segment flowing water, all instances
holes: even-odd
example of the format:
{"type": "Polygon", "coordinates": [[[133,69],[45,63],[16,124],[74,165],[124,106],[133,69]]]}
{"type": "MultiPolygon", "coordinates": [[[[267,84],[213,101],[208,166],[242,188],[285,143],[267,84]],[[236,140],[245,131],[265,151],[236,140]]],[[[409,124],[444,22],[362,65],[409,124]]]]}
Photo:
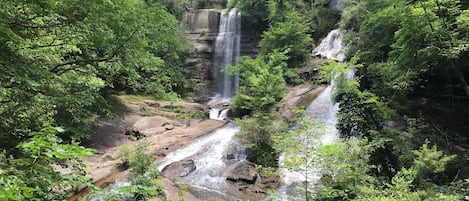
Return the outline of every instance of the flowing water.
{"type": "Polygon", "coordinates": [[[328,33],[327,37],[321,41],[320,45],[317,47],[312,51],[312,55],[324,57],[328,59],[335,60],[339,62],[340,62],[344,61],[345,57],[344,51],[345,47],[342,43],[342,34],[339,29],[335,29],[328,33]]]}
{"type": "Polygon", "coordinates": [[[216,39],[215,48],[215,54],[213,63],[213,70],[215,74],[215,97],[218,99],[228,99],[234,96],[238,88],[239,82],[239,76],[235,75],[231,75],[228,73],[224,72],[226,66],[239,64],[240,52],[241,24],[240,15],[236,13],[236,9],[232,9],[228,14],[225,9],[221,14],[220,19],[219,32],[216,39]]]}
{"type": "MultiPolygon", "coordinates": [[[[229,123],[223,127],[192,142],[186,146],[178,150],[167,155],[158,165],[159,170],[172,163],[185,159],[193,159],[197,169],[180,179],[185,183],[193,187],[218,194],[228,199],[224,192],[226,178],[221,176],[222,171],[228,164],[245,159],[244,151],[242,147],[233,140],[234,136],[240,129],[232,123],[229,123]]],[[[221,12],[219,32],[216,40],[215,49],[215,53],[213,69],[214,73],[214,83],[215,95],[208,104],[211,108],[209,115],[210,119],[225,120],[228,114],[228,107],[232,97],[235,95],[239,86],[239,76],[227,74],[224,70],[226,66],[238,64],[240,55],[240,35],[241,28],[240,19],[240,15],[236,13],[234,8],[228,13],[225,11],[221,12]]]]}
{"type": "MultiPolygon", "coordinates": [[[[306,141],[311,140],[308,136],[318,136],[313,142],[307,142],[313,144],[312,146],[319,146],[330,143],[339,138],[339,134],[336,128],[337,118],[337,114],[339,109],[339,105],[333,101],[334,85],[333,81],[324,91],[321,95],[316,98],[307,108],[305,112],[313,124],[313,128],[309,133],[303,134],[306,141]]],[[[284,168],[280,168],[280,172],[284,183],[277,190],[275,196],[267,198],[267,200],[287,200],[291,199],[298,200],[306,200],[297,189],[299,185],[307,181],[310,185],[319,179],[318,171],[313,168],[309,167],[312,164],[308,164],[304,167],[300,167],[301,171],[295,171],[284,168]]],[[[313,55],[318,55],[341,62],[345,59],[345,55],[343,53],[344,47],[341,40],[341,34],[339,30],[333,30],[328,35],[314,51],[313,49],[313,55]]],[[[314,159],[314,152],[309,156],[307,156],[307,163],[311,163],[314,159]]],[[[282,154],[280,158],[280,163],[282,164],[286,157],[292,157],[285,154],[282,154]]],[[[353,76],[353,71],[349,74],[348,77],[353,76]]],[[[301,153],[297,153],[296,156],[301,155],[301,153]]]]}
{"type": "Polygon", "coordinates": [[[344,4],[343,6],[342,0],[330,0],[329,3],[329,8],[333,10],[339,11],[343,10],[344,4]]]}
{"type": "Polygon", "coordinates": [[[238,148],[237,144],[233,142],[233,138],[240,128],[230,123],[225,126],[192,142],[186,146],[178,150],[167,155],[163,160],[159,162],[158,168],[160,171],[166,166],[172,163],[185,159],[192,159],[196,166],[196,170],[181,179],[185,183],[197,188],[202,189],[224,195],[224,184],[226,180],[221,174],[226,165],[235,161],[244,160],[246,157],[243,152],[243,148],[238,148]]]}
{"type": "Polygon", "coordinates": [[[210,112],[210,119],[223,120],[227,118],[228,110],[226,105],[230,103],[232,98],[236,93],[239,87],[239,78],[238,74],[233,75],[225,71],[226,67],[231,65],[235,65],[239,63],[240,55],[241,24],[241,18],[234,8],[228,14],[226,10],[222,10],[220,17],[219,32],[216,39],[215,46],[215,52],[213,64],[214,82],[215,95],[208,104],[212,106],[212,110],[210,112]]]}

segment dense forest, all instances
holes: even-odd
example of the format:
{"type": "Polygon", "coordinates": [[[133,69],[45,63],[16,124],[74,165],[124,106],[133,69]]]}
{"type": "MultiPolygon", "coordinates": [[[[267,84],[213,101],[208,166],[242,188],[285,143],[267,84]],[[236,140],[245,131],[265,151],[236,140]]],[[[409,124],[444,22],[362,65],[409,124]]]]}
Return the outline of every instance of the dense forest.
{"type": "MultiPolygon", "coordinates": [[[[304,182],[304,200],[469,200],[468,183],[469,116],[469,2],[464,0],[344,0],[334,9],[330,0],[230,0],[225,7],[237,9],[243,17],[243,28],[253,33],[258,44],[256,57],[242,57],[239,64],[228,68],[231,73],[239,72],[240,87],[230,106],[231,112],[240,128],[239,136],[244,139],[248,160],[258,165],[267,181],[278,182],[278,158],[281,152],[303,153],[285,165],[290,168],[314,166],[305,157],[321,158],[321,178],[315,183],[304,182]],[[335,80],[334,100],[339,103],[337,128],[341,136],[341,141],[320,147],[312,146],[297,150],[298,136],[314,128],[300,110],[292,119],[280,118],[278,112],[287,86],[310,82],[317,84],[335,80]],[[322,81],[298,75],[295,70],[311,64],[311,50],[331,29],[340,28],[344,34],[347,61],[342,63],[331,61],[319,65],[322,81]],[[352,69],[356,76],[347,80],[344,75],[352,69]]],[[[76,189],[88,186],[98,191],[86,174],[86,166],[80,158],[92,155],[93,149],[84,148],[90,132],[102,116],[115,117],[122,113],[122,104],[112,95],[121,93],[147,95],[159,100],[184,100],[194,90],[194,80],[184,60],[195,52],[181,25],[186,11],[191,9],[220,7],[212,1],[130,0],[53,0],[31,1],[9,0],[0,2],[0,149],[0,200],[64,200],[76,189]],[[68,175],[56,171],[58,165],[70,169],[68,175]]],[[[136,199],[147,200],[154,196],[162,196],[162,187],[153,180],[160,177],[158,171],[150,168],[151,155],[146,155],[143,144],[124,157],[131,168],[132,185],[124,190],[136,199]]],[[[111,200],[124,199],[120,196],[105,198],[111,200]]]]}

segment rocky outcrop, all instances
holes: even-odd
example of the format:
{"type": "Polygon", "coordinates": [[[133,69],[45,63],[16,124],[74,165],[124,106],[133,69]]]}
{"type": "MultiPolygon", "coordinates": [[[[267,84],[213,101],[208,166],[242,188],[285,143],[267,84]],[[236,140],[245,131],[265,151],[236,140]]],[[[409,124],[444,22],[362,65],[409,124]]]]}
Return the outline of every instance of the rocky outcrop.
{"type": "Polygon", "coordinates": [[[226,194],[237,198],[241,198],[244,200],[262,200],[266,197],[268,189],[275,189],[279,185],[276,183],[274,184],[266,181],[264,178],[262,178],[256,167],[253,163],[246,161],[240,161],[226,167],[222,174],[222,176],[226,178],[227,182],[225,183],[227,191],[226,194]]]}
{"type": "Polygon", "coordinates": [[[320,86],[314,85],[310,83],[303,84],[287,88],[290,94],[282,100],[283,106],[279,111],[280,116],[287,119],[292,117],[294,113],[292,112],[296,109],[302,108],[304,109],[317,97],[325,90],[325,86],[320,86]]]}
{"type": "Polygon", "coordinates": [[[194,94],[194,100],[200,102],[204,102],[208,101],[211,95],[211,83],[212,77],[211,68],[213,61],[214,48],[216,39],[218,33],[221,10],[213,9],[201,9],[197,10],[188,11],[186,19],[183,23],[184,27],[186,27],[189,33],[187,35],[188,39],[192,42],[195,48],[194,52],[185,62],[189,69],[192,77],[196,78],[200,82],[193,88],[197,91],[194,94]]]}
{"type": "Polygon", "coordinates": [[[242,182],[250,184],[254,184],[258,175],[255,165],[255,164],[252,163],[247,161],[241,161],[239,162],[231,165],[226,168],[222,174],[222,176],[226,178],[228,181],[237,182],[242,182]]]}
{"type": "MultiPolygon", "coordinates": [[[[139,133],[149,143],[148,152],[153,154],[155,161],[169,153],[187,144],[192,140],[223,126],[227,122],[204,119],[194,119],[186,123],[181,122],[180,115],[177,111],[194,112],[200,112],[204,110],[206,106],[195,103],[158,101],[142,98],[130,96],[120,96],[118,97],[126,107],[126,112],[121,118],[111,119],[104,119],[99,122],[90,136],[89,141],[86,146],[96,150],[96,154],[83,160],[89,164],[90,172],[86,175],[98,183],[96,184],[113,182],[120,179],[124,173],[116,172],[115,167],[119,166],[120,160],[116,157],[120,145],[134,146],[139,143],[139,140],[135,139],[132,133],[139,133]],[[170,108],[176,108],[173,113],[170,108]],[[145,108],[144,112],[142,112],[142,108],[145,108]]],[[[76,200],[87,193],[90,189],[85,189],[69,200],[76,200]]]]}
{"type": "MultiPolygon", "coordinates": [[[[195,50],[193,54],[185,61],[186,65],[190,70],[192,77],[200,81],[194,88],[196,91],[193,95],[195,101],[200,102],[207,102],[212,95],[212,83],[214,74],[212,69],[215,49],[215,43],[219,29],[220,17],[223,13],[223,10],[219,9],[200,9],[196,10],[192,10],[187,13],[186,19],[182,24],[188,31],[187,38],[193,43],[195,50]]],[[[254,57],[257,53],[257,44],[256,37],[251,33],[248,30],[242,29],[241,42],[241,55],[254,57]]],[[[219,5],[225,6],[226,1],[218,0],[211,3],[219,5]]]]}
{"type": "Polygon", "coordinates": [[[161,172],[163,177],[175,180],[178,178],[187,176],[195,170],[196,170],[196,166],[193,160],[189,159],[190,160],[184,160],[172,163],[164,167],[161,172]]]}

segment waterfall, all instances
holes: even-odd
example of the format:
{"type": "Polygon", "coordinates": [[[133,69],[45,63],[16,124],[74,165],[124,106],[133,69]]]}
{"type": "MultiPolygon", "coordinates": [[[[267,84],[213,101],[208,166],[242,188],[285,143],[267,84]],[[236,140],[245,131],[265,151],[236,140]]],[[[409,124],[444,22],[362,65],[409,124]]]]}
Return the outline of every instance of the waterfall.
{"type": "MultiPolygon", "coordinates": [[[[337,119],[337,115],[339,108],[339,104],[333,101],[334,85],[334,81],[332,81],[330,85],[325,89],[323,93],[316,98],[307,108],[305,112],[306,114],[314,124],[314,129],[304,135],[320,136],[313,145],[318,146],[330,143],[339,138],[339,134],[336,128],[337,119]]],[[[268,200],[288,200],[292,197],[296,200],[304,200],[304,194],[302,197],[297,189],[298,185],[303,183],[307,180],[309,184],[316,182],[320,177],[316,169],[310,169],[308,173],[307,179],[303,171],[294,171],[283,168],[279,168],[284,182],[277,191],[274,197],[270,197],[268,200]]],[[[313,51],[313,54],[320,55],[332,60],[343,61],[345,57],[342,52],[344,49],[341,39],[341,34],[339,30],[334,30],[329,33],[327,37],[322,40],[320,45],[313,51]]],[[[352,71],[346,75],[347,79],[353,79],[353,71],[352,71]]],[[[284,161],[285,157],[290,157],[282,154],[280,158],[280,164],[284,161]]],[[[312,155],[308,160],[314,160],[314,152],[312,155]]],[[[301,167],[300,169],[309,168],[307,167],[301,167]]]]}
{"type": "Polygon", "coordinates": [[[235,65],[239,63],[240,53],[241,24],[240,16],[234,8],[228,14],[225,9],[221,14],[220,19],[219,32],[216,39],[215,46],[215,52],[213,65],[214,77],[215,99],[223,101],[228,100],[235,95],[239,84],[239,75],[231,75],[228,73],[224,72],[225,68],[230,65],[235,65]]]}
{"type": "Polygon", "coordinates": [[[340,62],[344,61],[345,57],[344,51],[345,49],[344,45],[342,43],[342,34],[339,29],[335,29],[328,33],[327,37],[321,41],[320,45],[313,50],[312,53],[313,56],[319,56],[323,57],[340,62]]]}
{"type": "Polygon", "coordinates": [[[330,0],[329,3],[329,8],[333,10],[339,11],[343,10],[343,7],[342,0],[330,0]]]}
{"type": "MultiPolygon", "coordinates": [[[[201,189],[217,195],[227,200],[237,200],[225,193],[226,189],[226,179],[221,174],[225,167],[230,164],[245,159],[244,148],[236,142],[233,138],[240,128],[231,123],[192,142],[186,146],[178,150],[167,155],[163,160],[159,162],[159,170],[172,163],[185,159],[191,159],[195,162],[196,169],[186,176],[181,178],[182,181],[194,188],[201,189]]],[[[232,97],[235,95],[239,86],[239,76],[227,74],[224,70],[226,66],[238,64],[240,55],[240,31],[241,29],[240,16],[234,8],[228,14],[226,10],[221,11],[219,31],[215,44],[215,52],[213,65],[214,81],[214,96],[208,104],[211,108],[209,114],[210,119],[225,120],[228,114],[228,107],[232,97]]]]}

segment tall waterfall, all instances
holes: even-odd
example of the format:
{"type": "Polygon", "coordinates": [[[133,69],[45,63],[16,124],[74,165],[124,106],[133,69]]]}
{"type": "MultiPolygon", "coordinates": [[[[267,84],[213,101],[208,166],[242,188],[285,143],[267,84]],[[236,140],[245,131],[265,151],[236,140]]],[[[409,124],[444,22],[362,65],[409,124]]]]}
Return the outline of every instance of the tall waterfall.
{"type": "MultiPolygon", "coordinates": [[[[319,139],[313,139],[319,142],[312,143],[318,146],[330,143],[339,138],[339,134],[336,128],[337,119],[337,115],[339,108],[339,104],[333,101],[333,95],[334,81],[325,89],[323,93],[316,98],[307,108],[305,112],[314,124],[315,128],[304,135],[320,136],[319,139]]],[[[290,198],[294,198],[296,200],[305,200],[305,196],[298,192],[297,186],[308,180],[308,184],[316,182],[320,177],[316,169],[309,167],[300,167],[301,171],[292,171],[282,167],[280,170],[284,183],[277,191],[276,195],[271,199],[276,200],[290,200],[290,198]],[[307,170],[307,174],[303,172],[307,170]],[[305,168],[311,168],[308,170],[305,168]]],[[[327,37],[322,40],[320,45],[313,51],[313,54],[317,54],[332,60],[343,61],[346,57],[341,53],[344,49],[341,39],[341,35],[339,30],[334,30],[329,33],[327,37]]],[[[308,156],[307,163],[311,163],[314,158],[314,152],[312,156],[308,156]]],[[[280,162],[282,163],[286,157],[291,157],[284,154],[281,155],[280,162]]]]}
{"type": "Polygon", "coordinates": [[[235,65],[239,63],[240,53],[241,23],[241,18],[234,8],[228,14],[226,10],[223,10],[220,17],[219,32],[216,39],[215,48],[215,52],[213,66],[214,83],[215,95],[209,103],[212,107],[208,116],[212,119],[223,120],[227,117],[228,111],[227,105],[231,102],[231,98],[235,95],[239,87],[239,78],[238,74],[232,75],[225,71],[226,67],[230,65],[235,65]]]}
{"type": "MultiPolygon", "coordinates": [[[[178,150],[167,155],[164,160],[159,162],[159,169],[162,170],[165,166],[177,161],[185,159],[192,159],[196,165],[196,169],[188,175],[180,179],[185,183],[197,189],[209,192],[223,198],[223,200],[237,200],[224,192],[226,189],[225,183],[226,179],[221,174],[223,169],[230,163],[246,159],[242,145],[237,144],[233,138],[240,128],[231,123],[192,142],[186,146],[178,150]]],[[[239,86],[239,77],[224,72],[225,67],[229,65],[235,65],[239,63],[240,51],[240,33],[241,27],[239,14],[236,13],[234,8],[227,15],[226,11],[221,12],[219,32],[216,40],[215,49],[215,55],[213,68],[214,74],[215,95],[208,104],[212,107],[209,114],[211,119],[223,120],[226,116],[231,99],[236,93],[239,86]]]]}
{"type": "Polygon", "coordinates": [[[235,65],[239,63],[240,53],[241,24],[240,16],[234,8],[228,14],[225,10],[221,13],[219,31],[216,39],[215,48],[215,53],[213,65],[214,76],[215,82],[214,81],[215,89],[215,98],[218,98],[218,101],[228,100],[235,95],[239,84],[239,77],[236,75],[231,75],[224,71],[226,66],[231,65],[235,65]]]}

